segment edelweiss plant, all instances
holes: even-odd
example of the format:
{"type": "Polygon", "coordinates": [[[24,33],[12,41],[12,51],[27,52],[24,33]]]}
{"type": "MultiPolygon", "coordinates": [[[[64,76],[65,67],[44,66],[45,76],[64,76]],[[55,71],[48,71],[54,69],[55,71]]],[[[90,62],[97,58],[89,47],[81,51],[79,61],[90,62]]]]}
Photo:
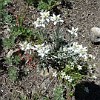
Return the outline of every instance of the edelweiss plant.
{"type": "Polygon", "coordinates": [[[78,28],[76,28],[72,27],[72,30],[69,30],[68,28],[68,34],[70,34],[70,40],[68,41],[64,40],[61,36],[59,26],[60,28],[59,24],[64,22],[60,17],[60,15],[57,15],[53,14],[53,16],[50,16],[49,12],[44,11],[40,12],[40,18],[36,19],[38,20],[34,22],[35,27],[44,27],[45,29],[46,24],[50,24],[48,23],[53,22],[53,25],[57,25],[57,29],[55,30],[55,34],[52,33],[54,37],[50,36],[52,37],[51,40],[53,42],[49,43],[46,41],[45,40],[43,44],[39,44],[41,48],[39,48],[35,49],[40,57],[40,65],[43,67],[52,67],[58,70],[53,73],[53,77],[57,77],[61,79],[63,83],[70,87],[72,90],[74,87],[74,86],[88,75],[92,76],[92,73],[90,73],[90,69],[93,70],[94,70],[94,66],[91,66],[91,68],[89,68],[90,64],[89,62],[93,59],[95,59],[95,57],[90,54],[88,54],[88,48],[83,46],[77,42],[74,41],[78,35],[78,28]],[[38,22],[39,19],[39,24],[38,22]]]}
{"type": "MultiPolygon", "coordinates": [[[[60,25],[63,24],[64,20],[58,15],[53,14],[51,15],[49,11],[41,11],[40,13],[40,17],[35,21],[33,23],[35,27],[34,31],[35,35],[40,34],[36,37],[41,38],[39,43],[36,43],[30,39],[31,35],[24,35],[32,32],[30,31],[26,31],[26,27],[24,30],[24,28],[20,26],[17,30],[16,32],[16,29],[13,33],[15,37],[13,38],[12,36],[14,42],[14,44],[17,37],[23,35],[26,37],[23,41],[19,39],[18,43],[13,48],[12,46],[12,51],[7,53],[9,54],[6,56],[13,59],[14,53],[19,57],[20,61],[18,61],[18,62],[25,61],[25,65],[30,65],[34,63],[33,59],[35,58],[39,61],[35,63],[37,64],[43,68],[45,67],[49,69],[51,67],[57,70],[53,73],[52,77],[56,77],[61,80],[61,81],[66,88],[74,89],[75,85],[85,78],[90,75],[92,78],[96,79],[96,77],[92,75],[94,71],[94,66],[90,65],[90,61],[96,57],[92,56],[94,55],[88,54],[88,49],[89,48],[85,47],[77,42],[76,43],[76,38],[78,38],[78,28],[71,27],[73,28],[70,31],[68,28],[67,32],[70,36],[68,41],[62,37],[65,37],[61,35],[64,35],[60,33],[60,25]],[[50,33],[49,34],[46,26],[50,24],[55,26],[55,28],[54,32],[50,33]],[[17,47],[17,52],[13,51],[15,47],[16,49],[17,47]],[[35,31],[36,29],[36,33],[35,31]]],[[[15,64],[18,65],[17,63],[15,64]]]]}

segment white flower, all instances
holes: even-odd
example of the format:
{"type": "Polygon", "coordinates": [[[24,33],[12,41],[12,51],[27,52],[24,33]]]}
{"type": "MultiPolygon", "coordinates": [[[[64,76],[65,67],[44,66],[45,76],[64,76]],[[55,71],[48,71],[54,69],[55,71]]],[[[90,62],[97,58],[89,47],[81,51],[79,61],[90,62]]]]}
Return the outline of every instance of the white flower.
{"type": "Polygon", "coordinates": [[[66,72],[61,72],[61,77],[64,78],[66,74],[64,73],[66,72]]]}
{"type": "Polygon", "coordinates": [[[68,76],[67,74],[65,77],[66,80],[69,80],[70,78],[69,74],[68,76]]]}
{"type": "Polygon", "coordinates": [[[93,72],[93,70],[91,69],[89,71],[91,75],[93,72]]]}
{"type": "Polygon", "coordinates": [[[95,57],[91,54],[88,55],[88,56],[93,59],[95,59],[95,57]]]}
{"type": "Polygon", "coordinates": [[[53,77],[57,77],[57,73],[56,70],[53,74],[53,77]]]}
{"type": "Polygon", "coordinates": [[[49,19],[50,13],[50,11],[43,11],[45,12],[41,11],[40,14],[42,19],[47,20],[45,21],[49,22],[50,18],[49,19]]]}
{"type": "Polygon", "coordinates": [[[74,63],[72,62],[70,63],[72,67],[71,66],[72,70],[74,66],[74,63]]]}
{"type": "Polygon", "coordinates": [[[66,52],[68,47],[66,46],[64,46],[63,49],[64,52],[66,52]]]}
{"type": "Polygon", "coordinates": [[[78,42],[73,42],[73,45],[69,47],[68,48],[69,51],[73,51],[74,53],[78,53],[79,51],[79,47],[78,42]]]}
{"type": "Polygon", "coordinates": [[[41,15],[39,19],[38,17],[37,20],[33,23],[37,29],[37,27],[44,27],[46,27],[44,26],[48,23],[46,22],[50,22],[50,20],[54,22],[54,26],[55,25],[59,22],[64,22],[60,17],[60,15],[57,15],[57,17],[54,13],[53,16],[50,16],[50,11],[41,11],[40,14],[41,15]]]}
{"type": "Polygon", "coordinates": [[[50,20],[54,22],[54,26],[55,25],[59,22],[63,22],[61,23],[65,22],[60,18],[60,15],[57,15],[57,17],[54,13],[53,16],[52,15],[50,19],[52,19],[50,20]]]}
{"type": "Polygon", "coordinates": [[[49,45],[42,44],[40,45],[36,45],[34,46],[34,50],[35,50],[39,53],[37,54],[43,58],[46,54],[49,54],[47,53],[51,50],[51,46],[49,45]]]}
{"type": "Polygon", "coordinates": [[[97,78],[94,74],[92,77],[93,79],[97,79],[97,78]]]}
{"type": "Polygon", "coordinates": [[[75,35],[77,38],[78,35],[77,34],[78,28],[74,29],[76,28],[72,27],[72,30],[68,30],[68,31],[71,35],[75,35]]]}
{"type": "Polygon", "coordinates": [[[72,76],[66,75],[65,78],[68,82],[72,82],[74,80],[70,77],[72,76]]]}
{"type": "Polygon", "coordinates": [[[87,54],[83,54],[85,55],[80,55],[80,57],[84,58],[85,61],[89,60],[88,59],[88,58],[87,54]]]}
{"type": "Polygon", "coordinates": [[[87,56],[87,50],[88,52],[87,47],[83,47],[82,44],[80,48],[79,46],[79,53],[80,55],[78,56],[83,57],[87,56]]]}
{"type": "Polygon", "coordinates": [[[93,64],[93,67],[96,67],[96,64],[93,64]]]}
{"type": "Polygon", "coordinates": [[[41,18],[42,19],[38,18],[37,19],[33,24],[34,24],[36,28],[39,27],[45,27],[45,19],[41,18]]]}
{"type": "Polygon", "coordinates": [[[43,12],[42,10],[40,13],[40,16],[41,14],[40,18],[36,18],[38,19],[33,23],[37,29],[37,27],[44,27],[46,26],[44,25],[48,24],[46,23],[50,21],[50,17],[48,16],[50,16],[50,12],[48,10],[47,12],[45,11],[43,12]]]}
{"type": "Polygon", "coordinates": [[[89,65],[88,68],[91,69],[93,68],[92,65],[89,65]]]}
{"type": "Polygon", "coordinates": [[[44,43],[42,44],[34,45],[34,50],[37,50],[42,48],[45,44],[44,43]]]}
{"type": "Polygon", "coordinates": [[[72,78],[71,78],[67,81],[71,83],[73,80],[72,78]]]}
{"type": "Polygon", "coordinates": [[[20,49],[24,51],[26,51],[32,49],[32,47],[31,43],[29,43],[26,41],[22,43],[19,43],[20,49]]]}
{"type": "Polygon", "coordinates": [[[87,47],[83,47],[83,46],[78,44],[78,42],[74,42],[72,46],[68,47],[68,51],[69,53],[73,52],[74,54],[72,55],[76,54],[74,55],[78,54],[80,58],[81,57],[84,58],[86,60],[88,58],[87,55],[87,50],[88,52],[87,47]]]}
{"type": "Polygon", "coordinates": [[[77,66],[78,70],[82,70],[82,66],[79,65],[77,66]]]}

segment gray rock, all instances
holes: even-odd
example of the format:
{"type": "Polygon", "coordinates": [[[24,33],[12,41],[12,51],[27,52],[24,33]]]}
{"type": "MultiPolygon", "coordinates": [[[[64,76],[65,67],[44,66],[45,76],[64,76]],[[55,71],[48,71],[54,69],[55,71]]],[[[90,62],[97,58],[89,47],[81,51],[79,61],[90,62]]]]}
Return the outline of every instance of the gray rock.
{"type": "Polygon", "coordinates": [[[92,27],[94,28],[91,28],[90,33],[90,37],[91,41],[95,43],[100,42],[100,28],[96,27],[92,27]]]}

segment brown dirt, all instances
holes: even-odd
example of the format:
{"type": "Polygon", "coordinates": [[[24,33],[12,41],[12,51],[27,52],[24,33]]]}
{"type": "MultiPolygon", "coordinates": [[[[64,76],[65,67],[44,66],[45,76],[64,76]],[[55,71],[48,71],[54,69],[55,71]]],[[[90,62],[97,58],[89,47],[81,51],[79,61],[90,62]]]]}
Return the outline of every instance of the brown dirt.
{"type": "MultiPolygon", "coordinates": [[[[96,68],[98,73],[97,72],[98,79],[94,82],[96,82],[96,84],[100,85],[100,80],[99,82],[100,76],[100,45],[96,45],[92,44],[89,37],[90,33],[90,29],[94,26],[96,26],[100,27],[100,0],[72,0],[72,9],[62,8],[61,10],[61,14],[65,21],[63,26],[62,27],[64,30],[65,33],[67,29],[73,27],[71,26],[78,27],[79,29],[79,40],[78,38],[80,45],[81,43],[85,46],[89,47],[89,53],[92,53],[96,58],[96,60],[94,61],[97,65],[98,67],[96,68]]],[[[51,74],[47,76],[44,77],[40,75],[40,74],[35,71],[38,69],[33,69],[31,73],[28,76],[23,78],[22,80],[15,83],[12,83],[9,79],[6,73],[1,74],[0,79],[0,100],[23,100],[25,99],[20,99],[20,95],[25,97],[26,95],[28,98],[28,100],[34,100],[36,99],[33,99],[33,94],[37,92],[39,92],[43,93],[43,94],[51,97],[50,100],[54,100],[52,98],[52,92],[53,88],[57,85],[58,80],[57,79],[53,80],[51,76],[51,74]]],[[[14,16],[19,15],[24,16],[24,14],[26,15],[26,19],[24,23],[27,27],[29,27],[33,28],[32,23],[37,17],[38,16],[37,11],[36,9],[31,6],[27,8],[27,7],[23,2],[23,0],[13,0],[13,4],[16,5],[9,10],[14,9],[14,12],[12,12],[14,16]]],[[[44,100],[40,98],[36,100],[38,100],[44,100]]],[[[57,8],[61,8],[61,6],[57,8]]],[[[1,63],[1,59],[0,60],[0,64],[1,63]]],[[[2,66],[2,64],[1,64],[0,65],[2,66]]],[[[86,100],[88,99],[83,99],[86,100]]],[[[97,99],[92,99],[95,100],[97,99]]],[[[1,45],[0,47],[1,49],[1,45]]],[[[78,98],[77,100],[79,100],[78,98]]],[[[89,98],[88,100],[90,100],[89,98]]],[[[100,100],[99,98],[98,100],[100,100]]]]}

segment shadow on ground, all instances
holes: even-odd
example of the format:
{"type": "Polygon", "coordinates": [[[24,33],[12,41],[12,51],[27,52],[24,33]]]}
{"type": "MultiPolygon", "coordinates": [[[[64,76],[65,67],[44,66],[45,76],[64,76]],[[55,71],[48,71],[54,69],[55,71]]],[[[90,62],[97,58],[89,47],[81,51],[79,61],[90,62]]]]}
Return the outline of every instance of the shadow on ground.
{"type": "Polygon", "coordinates": [[[100,86],[97,85],[93,82],[83,82],[81,83],[76,85],[75,90],[75,100],[100,100],[100,86]]]}
{"type": "Polygon", "coordinates": [[[2,44],[2,39],[0,39],[0,56],[1,54],[3,49],[2,44]]]}
{"type": "Polygon", "coordinates": [[[8,68],[4,65],[4,61],[5,61],[3,57],[2,56],[3,48],[2,44],[3,46],[2,41],[2,39],[0,39],[0,76],[5,73],[5,72],[7,69],[8,68]]]}

